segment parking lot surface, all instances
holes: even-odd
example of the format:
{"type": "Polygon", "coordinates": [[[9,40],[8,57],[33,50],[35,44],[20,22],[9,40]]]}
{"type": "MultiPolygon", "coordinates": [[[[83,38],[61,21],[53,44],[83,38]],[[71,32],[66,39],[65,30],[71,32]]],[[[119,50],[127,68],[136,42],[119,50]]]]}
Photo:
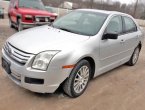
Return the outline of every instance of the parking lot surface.
{"type": "MultiPolygon", "coordinates": [[[[88,87],[83,95],[79,97],[74,99],[70,98],[63,94],[61,89],[57,90],[54,94],[40,94],[31,92],[20,87],[15,84],[8,78],[0,66],[0,110],[145,110],[145,47],[143,47],[140,56],[138,63],[136,65],[132,67],[125,65],[119,67],[98,77],[94,79],[90,82],[88,87]]],[[[3,20],[0,19],[0,51],[2,47],[2,46],[6,40],[8,38],[15,33],[16,33],[16,29],[10,29],[8,25],[8,21],[7,19],[3,20]]]]}

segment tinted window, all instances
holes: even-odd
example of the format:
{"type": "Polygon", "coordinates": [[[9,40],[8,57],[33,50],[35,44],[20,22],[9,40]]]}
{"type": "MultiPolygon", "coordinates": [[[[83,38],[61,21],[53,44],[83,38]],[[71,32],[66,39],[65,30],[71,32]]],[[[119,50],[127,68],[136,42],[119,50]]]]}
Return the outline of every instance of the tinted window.
{"type": "Polygon", "coordinates": [[[137,31],[137,29],[136,25],[132,19],[127,17],[122,17],[124,18],[125,28],[125,32],[132,32],[137,31]]]}
{"type": "Polygon", "coordinates": [[[53,23],[53,25],[56,29],[57,28],[61,29],[66,30],[73,33],[85,35],[90,36],[92,36],[98,33],[103,24],[106,19],[108,15],[106,14],[98,13],[94,12],[80,11],[74,11],[60,18],[53,23]]]}
{"type": "Polygon", "coordinates": [[[114,33],[118,34],[122,33],[122,21],[121,16],[116,16],[112,18],[109,23],[106,29],[106,32],[109,33],[114,33]]]}

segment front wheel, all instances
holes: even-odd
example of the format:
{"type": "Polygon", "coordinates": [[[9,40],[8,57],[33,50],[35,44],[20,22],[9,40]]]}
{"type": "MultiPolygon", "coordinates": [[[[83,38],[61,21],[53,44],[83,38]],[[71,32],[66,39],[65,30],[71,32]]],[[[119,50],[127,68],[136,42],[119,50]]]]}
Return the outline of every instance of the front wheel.
{"type": "Polygon", "coordinates": [[[22,31],[23,30],[23,26],[21,22],[21,19],[18,19],[18,23],[17,21],[18,25],[17,23],[18,27],[18,31],[22,31]]]}
{"type": "Polygon", "coordinates": [[[133,66],[137,63],[139,56],[140,50],[139,46],[137,47],[136,47],[130,59],[127,63],[129,66],[133,66]]]}
{"type": "Polygon", "coordinates": [[[64,92],[69,96],[74,98],[80,96],[85,90],[87,86],[90,79],[91,69],[89,62],[87,60],[83,60],[79,62],[72,71],[70,75],[66,81],[65,82],[63,86],[64,92]]]}
{"type": "Polygon", "coordinates": [[[10,18],[9,19],[9,24],[10,28],[13,28],[14,27],[10,18]]]}

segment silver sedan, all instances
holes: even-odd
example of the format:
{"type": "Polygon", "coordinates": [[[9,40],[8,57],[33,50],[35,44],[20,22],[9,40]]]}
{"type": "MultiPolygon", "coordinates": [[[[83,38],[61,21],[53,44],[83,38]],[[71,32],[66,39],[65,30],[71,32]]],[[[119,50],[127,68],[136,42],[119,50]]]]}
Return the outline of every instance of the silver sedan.
{"type": "Polygon", "coordinates": [[[142,47],[143,43],[143,35],[140,28],[133,18],[129,15],[123,13],[117,12],[96,10],[86,9],[80,9],[71,12],[68,14],[58,19],[50,26],[42,26],[30,29],[17,33],[9,38],[6,42],[2,50],[2,65],[6,72],[9,78],[13,80],[17,84],[29,90],[34,92],[45,93],[54,93],[61,84],[64,90],[64,91],[68,96],[73,97],[77,97],[81,95],[85,90],[87,86],[89,81],[93,78],[104,73],[125,63],[131,66],[135,65],[138,59],[140,51],[142,47]]]}

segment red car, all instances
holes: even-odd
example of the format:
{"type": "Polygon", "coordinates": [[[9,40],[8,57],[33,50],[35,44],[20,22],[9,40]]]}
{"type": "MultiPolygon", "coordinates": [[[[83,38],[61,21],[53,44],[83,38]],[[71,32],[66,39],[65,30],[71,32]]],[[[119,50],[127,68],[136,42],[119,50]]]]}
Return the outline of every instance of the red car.
{"type": "Polygon", "coordinates": [[[10,27],[17,27],[18,31],[20,31],[24,29],[25,28],[33,27],[39,25],[47,24],[52,22],[57,18],[56,14],[50,13],[47,11],[46,11],[44,6],[41,0],[10,0],[10,2],[8,14],[10,23],[10,27]]]}

